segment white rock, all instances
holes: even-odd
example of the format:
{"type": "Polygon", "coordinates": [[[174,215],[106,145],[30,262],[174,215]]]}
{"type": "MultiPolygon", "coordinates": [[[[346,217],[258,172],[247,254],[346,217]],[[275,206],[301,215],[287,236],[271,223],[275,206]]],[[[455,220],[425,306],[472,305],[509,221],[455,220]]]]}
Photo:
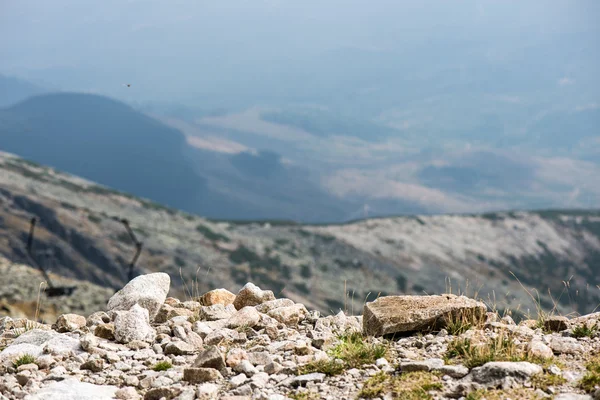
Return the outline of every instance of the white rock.
{"type": "Polygon", "coordinates": [[[136,277],[110,298],[107,307],[109,311],[129,310],[135,303],[148,311],[149,319],[153,320],[164,302],[169,291],[170,285],[170,278],[168,274],[164,273],[152,273],[136,277]]]}
{"type": "Polygon", "coordinates": [[[53,383],[41,389],[28,398],[28,400],[47,400],[51,399],[72,400],[113,400],[119,387],[113,386],[96,385],[79,381],[76,379],[70,378],[62,381],[53,383]]]}
{"type": "Polygon", "coordinates": [[[115,339],[122,343],[127,343],[135,340],[139,340],[152,342],[156,336],[156,331],[149,325],[149,313],[147,309],[143,308],[139,304],[134,304],[129,311],[117,311],[115,314],[114,326],[115,324],[115,339]]]}

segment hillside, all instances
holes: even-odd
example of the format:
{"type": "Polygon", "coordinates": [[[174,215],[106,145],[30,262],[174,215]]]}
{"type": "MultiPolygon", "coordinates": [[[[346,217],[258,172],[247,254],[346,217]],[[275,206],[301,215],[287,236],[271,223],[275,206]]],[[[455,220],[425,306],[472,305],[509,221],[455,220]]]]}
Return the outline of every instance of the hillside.
{"type": "Polygon", "coordinates": [[[122,286],[126,280],[126,267],[135,251],[123,226],[112,217],[127,218],[143,245],[137,273],[160,271],[168,273],[173,281],[172,294],[182,297],[220,287],[234,291],[248,281],[327,313],[344,309],[358,311],[366,299],[374,299],[378,294],[466,292],[484,299],[491,306],[535,313],[534,304],[511,272],[517,276],[525,287],[538,290],[541,303],[548,310],[556,300],[562,312],[591,312],[600,302],[599,276],[600,272],[600,211],[555,211],[383,218],[338,225],[300,225],[282,222],[235,223],[214,221],[164,207],[152,202],[121,193],[86,180],[26,161],[6,153],[0,153],[0,254],[15,262],[30,263],[24,250],[31,216],[39,217],[34,249],[40,262],[57,274],[114,288],[122,286]]]}

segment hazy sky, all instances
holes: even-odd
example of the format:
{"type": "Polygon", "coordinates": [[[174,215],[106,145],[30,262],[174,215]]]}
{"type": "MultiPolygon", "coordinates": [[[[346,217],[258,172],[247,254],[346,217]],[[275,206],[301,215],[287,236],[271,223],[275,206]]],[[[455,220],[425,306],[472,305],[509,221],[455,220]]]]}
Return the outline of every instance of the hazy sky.
{"type": "MultiPolygon", "coordinates": [[[[455,51],[464,57],[462,46],[492,58],[506,57],[516,47],[522,47],[545,38],[551,40],[555,37],[578,38],[572,46],[597,53],[600,13],[600,2],[594,0],[584,1],[500,0],[496,1],[304,0],[261,0],[227,1],[175,0],[0,0],[0,72],[41,79],[62,88],[117,93],[124,81],[134,82],[139,90],[128,95],[167,99],[229,91],[245,94],[260,92],[260,88],[273,92],[282,82],[301,81],[308,75],[319,76],[322,72],[324,81],[331,81],[336,71],[369,55],[382,57],[376,67],[384,69],[386,62],[399,63],[406,57],[407,61],[429,63],[439,54],[449,58],[455,51]],[[332,54],[336,58],[330,69],[321,70],[321,62],[332,54]],[[344,49],[356,52],[345,58],[334,53],[344,49]]],[[[344,84],[360,84],[354,74],[344,84]]],[[[285,90],[297,90],[293,84],[285,90]]]]}

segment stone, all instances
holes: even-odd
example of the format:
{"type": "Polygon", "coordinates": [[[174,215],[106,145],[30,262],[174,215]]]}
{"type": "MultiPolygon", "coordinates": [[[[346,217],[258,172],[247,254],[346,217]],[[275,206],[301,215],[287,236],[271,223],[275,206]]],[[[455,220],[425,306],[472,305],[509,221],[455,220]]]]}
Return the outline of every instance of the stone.
{"type": "Polygon", "coordinates": [[[170,278],[168,274],[159,272],[138,276],[129,282],[109,299],[107,307],[108,311],[125,311],[131,309],[135,304],[147,310],[150,321],[152,321],[165,301],[170,288],[170,278]]]}
{"type": "Polygon", "coordinates": [[[541,366],[527,362],[488,362],[482,366],[472,369],[470,376],[473,381],[489,388],[491,387],[495,388],[499,387],[503,389],[513,387],[515,383],[522,383],[529,379],[534,375],[540,374],[544,371],[541,366]]]}
{"type": "Polygon", "coordinates": [[[239,310],[247,306],[255,306],[275,299],[273,292],[268,290],[262,290],[257,286],[250,282],[248,282],[238,293],[233,303],[234,307],[239,310]]]}
{"type": "Polygon", "coordinates": [[[73,400],[113,400],[119,387],[104,385],[96,385],[89,383],[85,383],[73,378],[69,378],[64,380],[52,383],[44,387],[28,397],[28,400],[45,400],[50,399],[73,400]]]}
{"type": "Polygon", "coordinates": [[[163,323],[175,318],[180,317],[184,317],[188,319],[194,316],[196,312],[183,308],[179,308],[171,306],[167,304],[163,304],[160,308],[155,317],[153,322],[158,323],[163,323]]]}
{"type": "Polygon", "coordinates": [[[204,384],[199,385],[197,391],[197,396],[199,400],[211,400],[216,399],[218,394],[219,388],[216,384],[208,383],[202,383],[204,384]]]}
{"type": "Polygon", "coordinates": [[[234,371],[239,373],[243,373],[247,376],[251,376],[257,373],[258,372],[256,368],[247,360],[242,360],[241,362],[236,365],[233,369],[234,371]]]}
{"type": "Polygon", "coordinates": [[[213,368],[203,368],[195,367],[193,368],[185,368],[183,372],[183,380],[192,384],[196,384],[201,383],[215,381],[222,379],[221,373],[217,370],[213,368]]]}
{"type": "Polygon", "coordinates": [[[193,368],[212,368],[221,371],[225,370],[226,366],[225,361],[223,356],[219,350],[216,346],[209,346],[197,356],[193,364],[193,368]]]}
{"type": "Polygon", "coordinates": [[[167,344],[164,349],[164,354],[169,355],[169,354],[178,355],[186,355],[193,354],[196,350],[196,348],[184,341],[174,341],[167,344]]]}
{"type": "Polygon", "coordinates": [[[199,311],[199,319],[206,321],[216,321],[229,318],[235,314],[236,310],[233,305],[225,306],[221,304],[216,304],[214,305],[201,307],[199,311]]]}
{"type": "Polygon", "coordinates": [[[242,327],[250,328],[254,327],[259,323],[260,319],[260,313],[253,307],[244,307],[227,319],[226,327],[230,329],[234,329],[242,327]]]}
{"type": "Polygon", "coordinates": [[[595,400],[590,395],[571,393],[561,393],[554,397],[553,396],[553,400],[595,400]]]}
{"type": "Polygon", "coordinates": [[[308,374],[302,375],[296,377],[292,379],[291,384],[291,386],[295,387],[302,386],[306,386],[308,382],[313,383],[319,383],[323,382],[325,378],[325,374],[321,373],[312,373],[308,374]]]}
{"type": "Polygon", "coordinates": [[[96,337],[92,334],[85,334],[87,335],[83,335],[80,339],[80,344],[83,349],[87,351],[91,350],[93,348],[98,346],[98,341],[96,337]]]}
{"type": "Polygon", "coordinates": [[[343,334],[351,332],[359,332],[362,330],[362,326],[356,317],[348,316],[341,310],[338,314],[318,319],[315,324],[315,331],[336,334],[343,334]]]}
{"type": "Polygon", "coordinates": [[[201,305],[205,306],[209,306],[219,304],[226,306],[232,304],[237,296],[229,291],[223,288],[219,289],[215,289],[205,293],[198,300],[201,305]]]}
{"type": "Polygon", "coordinates": [[[116,399],[123,400],[136,400],[141,399],[141,397],[135,389],[136,388],[130,387],[124,387],[120,389],[115,393],[115,395],[116,399]]]}
{"type": "Polygon", "coordinates": [[[239,348],[233,348],[228,352],[226,360],[226,365],[232,368],[233,368],[237,365],[242,361],[244,360],[248,360],[248,356],[247,352],[243,349],[239,348]]]}
{"type": "Polygon", "coordinates": [[[379,297],[376,301],[365,303],[363,310],[363,333],[372,336],[379,336],[398,333],[406,333],[425,330],[446,328],[449,321],[465,318],[476,321],[483,321],[486,315],[487,308],[485,304],[463,296],[447,294],[443,295],[421,296],[389,296],[379,297]]]}
{"type": "Polygon", "coordinates": [[[107,324],[103,324],[97,325],[94,331],[94,335],[104,339],[111,340],[111,341],[115,340],[114,331],[115,333],[115,328],[113,323],[105,323],[107,324]]]}
{"type": "Polygon", "coordinates": [[[270,310],[267,315],[273,318],[279,322],[284,324],[288,326],[296,326],[305,319],[309,314],[306,308],[303,304],[296,304],[289,306],[285,307],[281,307],[270,310]]]}
{"type": "Polygon", "coordinates": [[[75,314],[63,314],[58,317],[56,324],[56,330],[61,333],[68,332],[72,332],[80,329],[86,326],[86,318],[83,316],[75,314]]]}
{"type": "Polygon", "coordinates": [[[549,316],[544,321],[544,327],[547,331],[554,332],[560,332],[565,330],[569,328],[569,318],[562,316],[549,316]]]}
{"type": "Polygon", "coordinates": [[[39,329],[33,329],[23,333],[15,339],[12,343],[12,345],[23,344],[25,343],[30,344],[41,346],[48,342],[49,340],[58,336],[59,334],[54,331],[43,330],[39,329]]]}
{"type": "Polygon", "coordinates": [[[158,400],[165,399],[169,400],[174,398],[178,393],[179,395],[179,390],[174,388],[162,387],[157,387],[151,389],[146,392],[144,396],[144,400],[158,400]]]}
{"type": "Polygon", "coordinates": [[[553,337],[550,341],[549,346],[555,354],[570,354],[574,355],[584,353],[584,348],[575,338],[567,337],[553,337]]]}
{"type": "Polygon", "coordinates": [[[400,363],[400,368],[402,372],[415,372],[419,371],[430,372],[430,371],[442,368],[444,365],[444,361],[441,359],[434,358],[436,359],[430,359],[423,361],[414,361],[404,362],[400,363]]]}
{"type": "Polygon", "coordinates": [[[281,298],[279,299],[271,300],[255,306],[256,310],[261,313],[266,314],[270,311],[277,308],[293,306],[295,303],[291,299],[285,298],[281,298]]]}
{"type": "Polygon", "coordinates": [[[126,343],[136,340],[152,342],[156,336],[155,330],[150,326],[149,319],[149,313],[147,309],[142,307],[136,303],[128,311],[116,311],[114,320],[115,330],[114,334],[117,341],[122,343],[126,343]]]}
{"type": "Polygon", "coordinates": [[[542,359],[551,359],[554,355],[552,349],[545,344],[539,340],[534,340],[529,343],[527,347],[527,351],[530,356],[536,357],[542,359]]]}
{"type": "Polygon", "coordinates": [[[101,359],[91,359],[93,360],[89,360],[81,365],[80,368],[82,370],[89,370],[93,372],[101,372],[104,368],[104,361],[101,359]]]}
{"type": "Polygon", "coordinates": [[[441,374],[449,376],[456,379],[460,379],[464,377],[469,374],[469,369],[462,365],[444,365],[435,369],[436,372],[440,372],[441,374]]]}
{"type": "Polygon", "coordinates": [[[78,354],[83,352],[79,340],[64,334],[58,334],[58,335],[49,340],[43,345],[43,349],[44,353],[54,355],[61,355],[78,354]]]}
{"type": "Polygon", "coordinates": [[[87,318],[86,322],[86,326],[89,327],[95,326],[106,323],[110,323],[111,322],[111,318],[110,317],[106,312],[102,311],[98,311],[93,313],[87,318]]]}

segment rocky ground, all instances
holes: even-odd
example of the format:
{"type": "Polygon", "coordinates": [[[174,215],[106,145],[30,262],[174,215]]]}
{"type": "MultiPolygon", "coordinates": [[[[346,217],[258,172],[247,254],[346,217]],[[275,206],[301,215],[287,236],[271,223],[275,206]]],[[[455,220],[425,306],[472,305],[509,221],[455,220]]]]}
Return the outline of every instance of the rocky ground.
{"type": "Polygon", "coordinates": [[[108,300],[106,311],[98,311],[86,317],[72,313],[59,316],[53,326],[11,317],[0,318],[0,399],[190,399],[269,399],[464,399],[600,399],[600,313],[570,319],[543,315],[537,320],[526,320],[517,325],[509,316],[502,317],[489,311],[483,303],[463,296],[387,296],[365,304],[362,316],[337,315],[324,317],[287,298],[276,299],[273,293],[248,282],[236,295],[224,289],[213,290],[194,300],[182,301],[168,297],[170,278],[164,272],[138,276],[108,300]]]}

